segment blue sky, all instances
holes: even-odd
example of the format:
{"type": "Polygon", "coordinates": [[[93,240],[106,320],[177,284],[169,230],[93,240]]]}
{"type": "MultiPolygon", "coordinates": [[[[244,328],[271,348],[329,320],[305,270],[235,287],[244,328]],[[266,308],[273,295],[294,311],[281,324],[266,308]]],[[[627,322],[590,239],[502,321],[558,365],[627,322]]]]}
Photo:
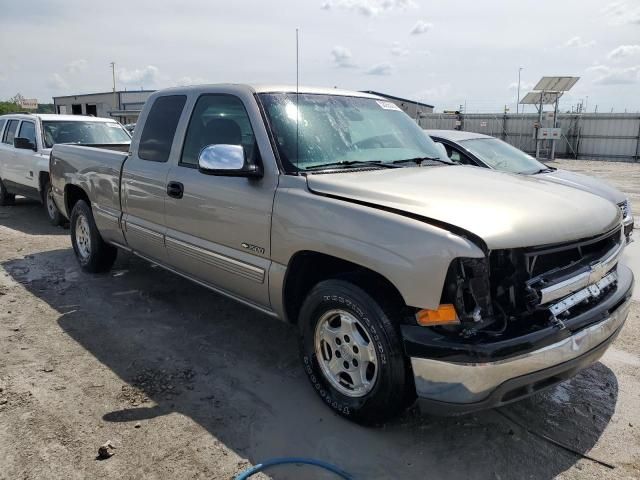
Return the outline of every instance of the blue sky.
{"type": "Polygon", "coordinates": [[[640,0],[607,1],[462,1],[374,0],[224,1],[200,0],[176,2],[148,1],[22,1],[3,4],[0,27],[0,100],[18,94],[48,102],[55,95],[111,90],[110,61],[116,62],[118,89],[158,88],[195,83],[239,82],[260,83],[295,83],[295,28],[301,31],[301,84],[375,90],[434,104],[439,111],[467,103],[467,111],[501,111],[506,103],[514,111],[518,70],[521,65],[523,94],[543,75],[574,75],[583,77],[561,103],[563,110],[583,99],[589,110],[640,111],[640,0]]]}

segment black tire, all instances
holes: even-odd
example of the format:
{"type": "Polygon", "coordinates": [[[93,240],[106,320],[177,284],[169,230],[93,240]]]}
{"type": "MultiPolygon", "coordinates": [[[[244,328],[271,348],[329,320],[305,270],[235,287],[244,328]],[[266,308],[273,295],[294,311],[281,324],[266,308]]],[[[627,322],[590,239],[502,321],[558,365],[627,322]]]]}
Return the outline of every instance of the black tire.
{"type": "Polygon", "coordinates": [[[51,189],[52,189],[51,183],[47,181],[44,187],[43,194],[43,203],[47,212],[48,217],[50,223],[54,226],[61,226],[66,223],[66,219],[59,210],[57,206],[53,200],[51,189]]]}
{"type": "Polygon", "coordinates": [[[0,206],[7,206],[14,205],[15,203],[15,194],[12,194],[8,192],[6,188],[1,179],[0,180],[0,206]]]}
{"type": "Polygon", "coordinates": [[[77,259],[83,270],[93,273],[98,273],[108,271],[112,266],[117,256],[117,248],[106,243],[102,238],[96,226],[92,212],[87,203],[83,200],[79,200],[74,206],[71,214],[70,229],[72,245],[77,259]]]}
{"type": "MultiPolygon", "coordinates": [[[[409,384],[408,364],[404,355],[400,334],[396,324],[392,320],[393,312],[385,311],[367,292],[353,284],[343,280],[327,280],[321,282],[312,289],[305,300],[301,309],[299,320],[301,355],[305,371],[314,388],[323,401],[342,416],[366,425],[379,424],[397,415],[406,408],[415,393],[409,384]],[[318,362],[325,361],[322,357],[330,353],[346,365],[353,361],[349,351],[338,354],[340,350],[346,348],[348,339],[343,340],[342,345],[335,339],[336,354],[321,350],[319,359],[316,349],[316,330],[318,323],[336,310],[347,312],[363,327],[371,342],[377,359],[376,376],[369,391],[356,397],[343,393],[334,385],[318,362]]],[[[351,339],[351,346],[356,345],[355,340],[351,339]]],[[[328,347],[329,342],[319,343],[328,347]]]]}

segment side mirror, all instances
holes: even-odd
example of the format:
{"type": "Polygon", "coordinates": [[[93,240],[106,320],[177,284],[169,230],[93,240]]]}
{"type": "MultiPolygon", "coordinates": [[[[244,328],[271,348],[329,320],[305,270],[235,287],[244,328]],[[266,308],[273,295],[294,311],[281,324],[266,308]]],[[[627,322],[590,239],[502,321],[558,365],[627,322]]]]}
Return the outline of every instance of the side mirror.
{"type": "Polygon", "coordinates": [[[14,148],[21,149],[28,149],[36,151],[36,145],[28,139],[26,138],[20,137],[16,137],[13,142],[14,148]]]}
{"type": "Polygon", "coordinates": [[[263,173],[258,166],[249,164],[246,159],[244,149],[242,145],[216,144],[204,147],[201,151],[198,158],[198,167],[200,172],[211,175],[220,176],[247,177],[261,177],[263,173]]]}

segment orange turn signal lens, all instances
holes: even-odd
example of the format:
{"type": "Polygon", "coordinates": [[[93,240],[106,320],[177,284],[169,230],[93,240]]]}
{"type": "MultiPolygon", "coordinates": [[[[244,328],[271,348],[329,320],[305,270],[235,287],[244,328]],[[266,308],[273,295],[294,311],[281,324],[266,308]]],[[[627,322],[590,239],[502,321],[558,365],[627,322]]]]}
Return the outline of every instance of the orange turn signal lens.
{"type": "Polygon", "coordinates": [[[422,326],[429,326],[451,324],[455,324],[460,323],[454,307],[452,304],[441,304],[437,310],[424,309],[417,312],[415,317],[418,324],[422,326]]]}

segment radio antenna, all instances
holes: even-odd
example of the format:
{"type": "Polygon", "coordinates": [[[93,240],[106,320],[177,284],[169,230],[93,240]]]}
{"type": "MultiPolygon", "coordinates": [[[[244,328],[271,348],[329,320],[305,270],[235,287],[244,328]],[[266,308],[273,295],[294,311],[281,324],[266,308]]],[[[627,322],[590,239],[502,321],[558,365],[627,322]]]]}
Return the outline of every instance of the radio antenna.
{"type": "Polygon", "coordinates": [[[296,162],[298,166],[299,164],[299,107],[299,30],[300,29],[296,28],[296,162]]]}

